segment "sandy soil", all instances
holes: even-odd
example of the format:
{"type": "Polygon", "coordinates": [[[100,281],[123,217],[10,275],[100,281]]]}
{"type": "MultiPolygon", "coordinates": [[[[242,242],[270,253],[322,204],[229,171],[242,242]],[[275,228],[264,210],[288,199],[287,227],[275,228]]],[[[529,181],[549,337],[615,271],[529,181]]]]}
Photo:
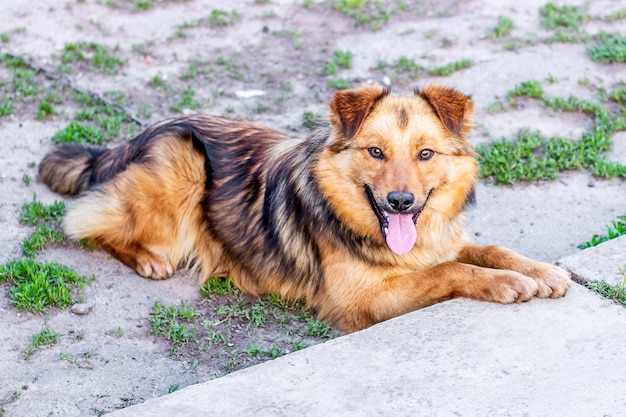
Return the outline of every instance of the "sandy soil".
{"type": "MultiPolygon", "coordinates": [[[[525,80],[554,78],[555,83],[543,85],[548,96],[599,99],[599,88],[610,89],[625,79],[624,65],[592,63],[583,44],[546,43],[552,33],[541,27],[539,9],[545,1],[480,0],[460,1],[406,0],[402,11],[394,0],[383,2],[397,12],[376,31],[368,25],[354,26],[354,19],[334,9],[332,1],[312,2],[289,0],[252,1],[154,1],[151,10],[133,11],[133,1],[0,0],[0,32],[11,36],[0,48],[16,53],[31,55],[44,64],[58,66],[65,43],[94,42],[113,48],[125,63],[116,74],[107,75],[76,63],[72,77],[81,88],[101,93],[113,90],[125,92],[127,107],[152,122],[178,113],[171,109],[181,88],[193,88],[200,112],[252,119],[295,135],[306,135],[309,129],[303,125],[303,113],[323,114],[334,88],[327,85],[328,79],[344,78],[353,84],[389,78],[395,91],[410,92],[413,85],[442,81],[472,95],[476,105],[476,127],[470,138],[476,145],[512,135],[520,129],[528,127],[575,140],[592,128],[592,121],[582,114],[553,112],[528,99],[493,115],[487,108],[498,99],[506,103],[506,93],[525,80]],[[421,76],[417,81],[395,71],[393,65],[378,70],[379,62],[396,63],[403,55],[428,68],[470,58],[474,66],[445,77],[421,76]],[[323,73],[335,50],[352,51],[352,68],[339,68],[336,76],[323,73]],[[502,14],[516,23],[511,35],[501,40],[488,36],[502,14]],[[238,12],[234,24],[213,26],[208,18],[215,9],[238,12]],[[170,90],[149,87],[155,75],[166,81],[170,90]],[[261,89],[262,95],[243,99],[237,92],[261,89]],[[201,70],[192,78],[181,79],[192,63],[201,70]]],[[[79,273],[96,277],[80,295],[93,310],[87,315],[75,315],[68,309],[38,315],[17,311],[10,302],[7,283],[1,286],[0,305],[0,405],[10,417],[97,415],[167,393],[172,386],[182,387],[222,375],[226,370],[205,358],[216,353],[199,351],[172,356],[170,343],[149,333],[148,316],[156,299],[169,306],[185,301],[205,308],[195,274],[183,271],[162,283],[144,280],[100,250],[84,251],[68,243],[47,248],[36,260],[51,260],[67,265],[79,273]],[[22,352],[45,324],[62,334],[59,343],[25,359],[22,352]],[[59,359],[64,352],[80,359],[73,362],[59,359]]],[[[626,213],[626,181],[595,179],[583,171],[561,175],[556,181],[496,187],[483,180],[477,188],[478,205],[468,213],[468,230],[479,243],[501,244],[538,259],[553,262],[578,250],[576,245],[605,230],[610,221],[626,213]]],[[[69,124],[80,105],[69,97],[53,117],[36,121],[37,102],[25,102],[10,116],[0,117],[0,141],[4,150],[0,155],[0,262],[21,257],[21,241],[33,230],[18,223],[20,208],[35,196],[46,204],[60,198],[37,182],[23,183],[24,173],[36,179],[36,164],[52,146],[51,135],[69,124]]],[[[623,7],[623,1],[599,0],[591,2],[571,0],[593,16],[606,15],[623,7]]],[[[626,33],[626,18],[615,22],[589,21],[583,28],[591,34],[605,31],[626,33]]],[[[626,164],[626,132],[614,135],[615,146],[608,157],[626,164]]],[[[271,343],[272,334],[261,332],[249,340],[271,343]]],[[[49,89],[54,84],[40,73],[35,81],[49,89]]],[[[0,80],[10,80],[10,70],[1,68],[0,80]]]]}

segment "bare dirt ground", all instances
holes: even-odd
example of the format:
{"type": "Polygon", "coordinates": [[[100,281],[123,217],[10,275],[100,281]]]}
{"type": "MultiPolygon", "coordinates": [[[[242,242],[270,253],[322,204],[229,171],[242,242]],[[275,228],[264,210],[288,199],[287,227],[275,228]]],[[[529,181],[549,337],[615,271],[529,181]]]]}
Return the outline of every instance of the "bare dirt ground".
{"type": "MultiPolygon", "coordinates": [[[[373,20],[358,26],[349,6],[342,11],[335,7],[350,1],[251,0],[131,1],[0,0],[0,30],[3,52],[26,54],[56,71],[60,68],[82,89],[124,99],[124,106],[147,123],[177,114],[195,111],[254,120],[294,135],[307,135],[311,119],[326,113],[326,103],[335,90],[332,82],[390,81],[395,92],[409,93],[414,85],[442,82],[472,95],[476,105],[476,128],[470,137],[475,145],[513,135],[526,127],[574,140],[593,127],[591,118],[581,113],[558,113],[541,106],[536,100],[521,99],[517,107],[509,106],[506,93],[526,80],[541,80],[548,96],[599,100],[602,89],[608,91],[626,80],[625,64],[593,63],[583,43],[552,43],[546,40],[555,33],[540,26],[542,1],[479,0],[443,1],[416,0],[371,2],[365,13],[373,20]],[[401,71],[402,57],[428,69],[468,58],[474,64],[447,77],[401,71]],[[86,46],[93,42],[106,47],[119,61],[99,69],[92,59],[98,52],[86,46]],[[502,39],[491,36],[500,16],[508,16],[516,26],[502,39]],[[337,51],[352,52],[351,66],[331,65],[337,51]],[[71,59],[66,45],[83,43],[84,57],[71,59]],[[500,112],[489,111],[497,100],[505,104],[500,112]],[[390,19],[378,17],[382,9],[390,19]]],[[[178,349],[162,337],[151,334],[149,318],[156,300],[168,307],[185,301],[202,313],[199,322],[216,319],[215,302],[246,302],[251,309],[257,301],[233,297],[208,299],[201,294],[195,274],[184,271],[161,283],[142,279],[100,250],[82,250],[71,242],[47,246],[35,259],[56,261],[94,279],[79,295],[92,310],[86,315],[73,314],[70,309],[51,309],[46,315],[17,311],[8,294],[10,283],[0,285],[0,414],[19,417],[100,415],[236,369],[303,346],[325,341],[323,334],[305,335],[305,320],[283,327],[274,307],[265,306],[274,318],[252,328],[247,317],[231,320],[232,342],[210,344],[206,332],[201,336],[205,342],[178,349]],[[32,336],[46,326],[61,334],[58,344],[37,351],[28,361],[22,352],[32,342],[32,336]],[[249,345],[262,348],[256,353],[249,345]]],[[[561,174],[557,180],[498,187],[483,179],[477,189],[478,205],[468,213],[468,230],[478,243],[502,244],[537,259],[553,262],[578,250],[576,245],[604,231],[611,220],[626,213],[626,184],[623,179],[598,179],[583,171],[561,174]]],[[[22,258],[21,242],[33,229],[18,222],[22,206],[36,198],[46,204],[61,199],[36,181],[37,163],[54,145],[50,137],[73,122],[77,113],[87,107],[72,92],[39,72],[30,83],[40,89],[29,97],[15,86],[15,72],[6,64],[0,67],[1,99],[13,101],[13,112],[0,118],[0,228],[0,262],[22,258]],[[37,118],[39,104],[47,91],[56,97],[53,114],[37,118]]],[[[624,7],[620,0],[570,1],[592,16],[605,16],[624,7]]],[[[626,19],[611,21],[592,19],[583,24],[590,36],[601,32],[626,33],[626,19]]],[[[607,158],[626,163],[626,132],[617,132],[607,158]]],[[[126,120],[108,147],[122,142],[141,127],[126,120]]]]}

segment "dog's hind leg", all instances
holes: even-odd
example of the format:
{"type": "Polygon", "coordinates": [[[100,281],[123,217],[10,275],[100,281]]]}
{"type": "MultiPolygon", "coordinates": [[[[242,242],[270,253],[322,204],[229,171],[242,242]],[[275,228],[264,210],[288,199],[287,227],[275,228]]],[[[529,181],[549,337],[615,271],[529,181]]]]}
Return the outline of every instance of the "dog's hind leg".
{"type": "Polygon", "coordinates": [[[110,180],[83,195],[71,205],[64,221],[64,228],[69,237],[76,239],[86,239],[100,245],[139,274],[154,279],[162,279],[172,274],[177,266],[193,255],[199,232],[204,229],[202,222],[201,200],[204,196],[206,177],[203,157],[192,149],[190,141],[173,140],[162,141],[151,150],[152,159],[149,163],[133,164],[110,180]]]}

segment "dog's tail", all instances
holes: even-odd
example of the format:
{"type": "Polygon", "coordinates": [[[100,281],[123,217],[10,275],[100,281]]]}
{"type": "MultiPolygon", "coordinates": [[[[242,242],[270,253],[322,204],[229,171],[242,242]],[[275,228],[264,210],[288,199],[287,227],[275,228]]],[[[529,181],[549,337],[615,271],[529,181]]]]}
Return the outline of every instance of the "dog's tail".
{"type": "Polygon", "coordinates": [[[44,183],[52,190],[60,194],[72,195],[76,195],[87,189],[92,183],[93,172],[97,161],[100,156],[107,151],[103,148],[90,147],[75,143],[69,143],[59,146],[45,156],[39,167],[39,179],[44,183]]]}
{"type": "Polygon", "coordinates": [[[124,170],[132,161],[140,159],[144,154],[140,148],[142,142],[132,141],[112,149],[93,147],[75,143],[62,144],[47,154],[41,162],[39,168],[39,179],[53,191],[65,195],[78,195],[93,185],[106,182],[118,173],[124,170]]]}

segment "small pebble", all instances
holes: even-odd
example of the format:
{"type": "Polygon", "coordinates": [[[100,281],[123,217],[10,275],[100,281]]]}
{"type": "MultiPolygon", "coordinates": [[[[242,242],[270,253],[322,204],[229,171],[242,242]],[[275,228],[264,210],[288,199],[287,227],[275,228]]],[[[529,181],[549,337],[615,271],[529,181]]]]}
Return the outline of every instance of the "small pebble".
{"type": "Polygon", "coordinates": [[[595,185],[595,179],[594,181],[593,179],[588,182],[588,187],[594,187],[595,185]]]}
{"type": "Polygon", "coordinates": [[[82,303],[78,303],[71,306],[71,312],[77,315],[85,315],[89,314],[92,310],[93,306],[86,304],[82,303]]]}

